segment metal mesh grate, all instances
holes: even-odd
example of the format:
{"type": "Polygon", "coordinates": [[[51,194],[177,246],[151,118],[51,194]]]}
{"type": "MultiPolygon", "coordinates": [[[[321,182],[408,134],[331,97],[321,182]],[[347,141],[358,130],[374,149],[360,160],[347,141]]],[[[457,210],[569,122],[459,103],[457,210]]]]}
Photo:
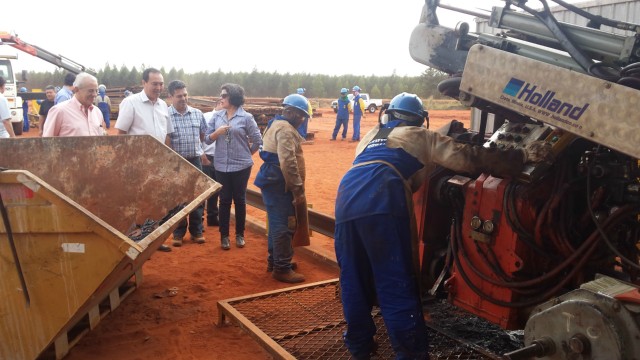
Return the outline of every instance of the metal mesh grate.
{"type": "MultiPolygon", "coordinates": [[[[338,292],[338,280],[327,281],[278,291],[222,301],[219,302],[222,324],[225,316],[233,317],[242,324],[244,329],[250,331],[254,330],[253,336],[258,338],[267,337],[273,341],[259,341],[277,358],[283,358],[282,353],[301,360],[328,359],[350,359],[350,355],[343,342],[342,335],[346,327],[338,292]],[[269,349],[270,344],[281,347],[283,349],[269,349]]],[[[497,356],[455,339],[431,328],[429,333],[430,351],[431,359],[497,359],[497,356]]],[[[395,356],[388,338],[382,317],[377,308],[374,312],[374,319],[377,326],[378,359],[393,359],[395,356]]]]}

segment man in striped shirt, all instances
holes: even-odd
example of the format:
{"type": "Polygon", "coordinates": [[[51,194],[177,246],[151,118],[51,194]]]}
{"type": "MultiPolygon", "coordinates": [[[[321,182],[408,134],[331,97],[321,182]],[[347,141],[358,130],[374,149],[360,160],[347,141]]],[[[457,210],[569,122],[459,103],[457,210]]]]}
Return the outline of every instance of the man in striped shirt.
{"type": "MultiPolygon", "coordinates": [[[[179,80],[175,80],[169,83],[168,90],[172,104],[169,108],[169,114],[173,124],[174,132],[169,135],[171,148],[196,167],[202,171],[202,165],[201,158],[203,151],[201,144],[204,139],[205,132],[207,127],[203,113],[198,109],[193,108],[187,105],[188,101],[188,94],[186,84],[179,80]]],[[[173,233],[173,239],[172,246],[177,247],[182,246],[183,239],[186,234],[187,226],[193,242],[200,244],[205,242],[203,234],[203,205],[200,205],[190,213],[187,219],[182,220],[173,233]]]]}

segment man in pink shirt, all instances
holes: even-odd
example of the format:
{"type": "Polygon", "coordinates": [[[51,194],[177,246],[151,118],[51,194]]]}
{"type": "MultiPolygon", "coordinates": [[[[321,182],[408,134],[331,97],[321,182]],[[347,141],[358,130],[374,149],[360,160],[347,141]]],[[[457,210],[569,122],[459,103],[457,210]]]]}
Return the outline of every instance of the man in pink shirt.
{"type": "Polygon", "coordinates": [[[52,107],[47,116],[47,120],[44,126],[43,137],[60,136],[100,136],[106,134],[103,116],[100,110],[93,104],[98,92],[98,81],[93,75],[86,73],[81,73],[77,75],[73,85],[74,95],[70,100],[58,104],[52,107]]]}

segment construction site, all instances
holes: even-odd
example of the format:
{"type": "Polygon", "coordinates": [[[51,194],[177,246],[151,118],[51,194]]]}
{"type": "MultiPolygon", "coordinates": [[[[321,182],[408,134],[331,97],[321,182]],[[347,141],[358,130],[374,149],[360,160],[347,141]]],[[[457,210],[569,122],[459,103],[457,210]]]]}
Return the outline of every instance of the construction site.
{"type": "MultiPolygon", "coordinates": [[[[451,170],[435,159],[424,182],[408,196],[414,225],[412,253],[429,341],[427,351],[430,359],[640,359],[640,159],[637,103],[640,99],[640,2],[608,0],[568,4],[561,0],[533,9],[521,1],[510,1],[485,13],[427,0],[413,32],[407,38],[412,59],[450,76],[436,86],[446,100],[423,99],[428,118],[424,125],[452,142],[492,153],[520,149],[526,160],[515,176],[498,177],[483,168],[471,172],[451,170]],[[439,24],[438,12],[443,8],[476,17],[475,29],[462,22],[455,29],[439,24]],[[543,143],[551,152],[543,161],[527,161],[531,143],[543,143]]],[[[222,250],[218,226],[205,226],[205,243],[187,242],[169,252],[156,251],[161,244],[171,245],[171,233],[187,215],[222,187],[165,145],[149,136],[119,135],[114,125],[125,88],[110,88],[112,123],[107,136],[39,137],[37,129],[23,126],[22,99],[36,101],[42,94],[21,92],[11,69],[12,57],[0,58],[0,75],[11,78],[5,91],[19,137],[0,140],[0,271],[4,276],[0,292],[0,359],[324,359],[352,359],[344,339],[347,325],[335,248],[337,186],[353,165],[358,142],[332,139],[337,116],[329,105],[334,99],[310,99],[313,109],[304,150],[310,245],[295,247],[294,261],[307,280],[294,286],[274,280],[267,268],[267,217],[261,192],[253,183],[263,159],[254,153],[248,189],[246,246],[222,250]]],[[[1,32],[1,42],[73,72],[93,71],[1,32]]],[[[370,312],[377,330],[371,359],[399,359],[386,332],[384,313],[376,304],[370,312]]],[[[270,119],[282,112],[282,98],[249,98],[246,107],[262,130],[270,119]]],[[[363,115],[360,133],[384,127],[391,111],[387,98],[379,111],[363,115]]],[[[189,97],[189,105],[207,112],[215,109],[217,96],[189,97]]],[[[505,168],[520,166],[504,158],[505,168]]]]}

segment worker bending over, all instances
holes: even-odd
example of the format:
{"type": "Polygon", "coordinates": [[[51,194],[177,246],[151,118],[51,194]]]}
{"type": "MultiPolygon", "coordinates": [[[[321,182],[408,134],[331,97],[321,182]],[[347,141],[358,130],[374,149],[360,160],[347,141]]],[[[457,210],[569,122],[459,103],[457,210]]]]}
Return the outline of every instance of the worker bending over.
{"type": "Polygon", "coordinates": [[[374,337],[376,330],[371,314],[376,296],[397,359],[429,359],[428,343],[416,272],[417,252],[412,250],[418,244],[411,196],[438,165],[460,172],[474,173],[487,172],[501,176],[517,175],[525,162],[543,160],[550,154],[547,147],[538,145],[533,153],[521,149],[499,150],[457,143],[451,138],[425,128],[423,124],[428,115],[420,99],[414,94],[402,93],[393,98],[380,123],[367,134],[357,146],[353,167],[345,174],[339,186],[335,210],[335,249],[340,271],[340,282],[344,315],[348,326],[344,336],[347,347],[355,359],[368,359],[375,351],[374,337]]]}

